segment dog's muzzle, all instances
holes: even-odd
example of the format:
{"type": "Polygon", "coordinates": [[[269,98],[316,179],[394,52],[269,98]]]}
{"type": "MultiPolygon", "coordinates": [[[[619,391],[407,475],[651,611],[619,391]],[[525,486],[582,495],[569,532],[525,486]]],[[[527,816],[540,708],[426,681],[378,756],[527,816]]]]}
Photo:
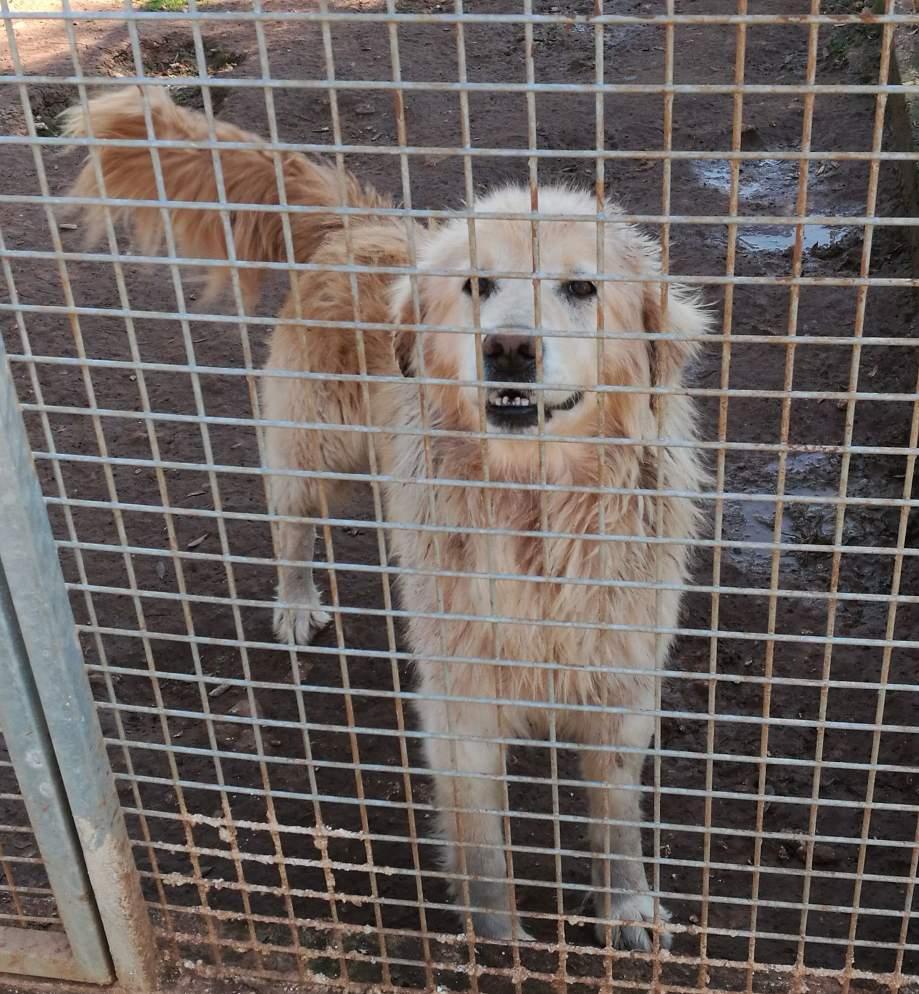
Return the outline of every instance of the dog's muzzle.
{"type": "MultiPolygon", "coordinates": [[[[486,413],[489,423],[504,430],[516,430],[538,425],[538,393],[522,385],[536,382],[536,343],[533,337],[525,333],[503,332],[486,335],[482,342],[483,366],[486,380],[504,382],[520,382],[521,388],[503,387],[488,389],[486,397],[486,413]]],[[[547,421],[553,414],[573,409],[582,399],[582,393],[576,392],[557,405],[544,404],[544,416],[547,421]]]]}

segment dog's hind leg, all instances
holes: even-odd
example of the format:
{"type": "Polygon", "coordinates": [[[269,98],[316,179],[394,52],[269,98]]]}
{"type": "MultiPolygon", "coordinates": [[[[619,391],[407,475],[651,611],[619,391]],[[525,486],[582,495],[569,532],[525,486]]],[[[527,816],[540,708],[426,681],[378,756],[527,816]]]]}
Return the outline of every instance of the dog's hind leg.
{"type": "MultiPolygon", "coordinates": [[[[595,929],[599,941],[606,943],[608,928],[615,948],[648,951],[652,950],[652,940],[648,930],[655,921],[655,909],[644,870],[641,834],[641,774],[644,758],[641,752],[625,752],[588,750],[581,753],[582,776],[589,782],[590,840],[593,857],[593,882],[595,911],[600,920],[595,929]]],[[[614,723],[621,732],[618,744],[643,748],[650,742],[653,726],[652,720],[643,716],[633,715],[614,723]]],[[[669,948],[671,940],[670,932],[660,929],[660,947],[669,948]]],[[[656,922],[665,923],[670,919],[667,911],[658,904],[656,922]]]]}
{"type": "MultiPolygon", "coordinates": [[[[427,761],[433,772],[440,833],[448,843],[446,858],[447,870],[457,878],[452,887],[461,911],[466,904],[466,887],[461,879],[464,870],[468,880],[468,900],[476,936],[493,940],[530,939],[513,912],[513,890],[507,876],[501,811],[504,807],[504,792],[501,779],[505,775],[500,746],[495,740],[499,734],[498,709],[490,704],[423,700],[419,703],[422,723],[426,732],[440,737],[425,738],[427,761]]],[[[434,690],[425,680],[425,690],[434,690]]]]}

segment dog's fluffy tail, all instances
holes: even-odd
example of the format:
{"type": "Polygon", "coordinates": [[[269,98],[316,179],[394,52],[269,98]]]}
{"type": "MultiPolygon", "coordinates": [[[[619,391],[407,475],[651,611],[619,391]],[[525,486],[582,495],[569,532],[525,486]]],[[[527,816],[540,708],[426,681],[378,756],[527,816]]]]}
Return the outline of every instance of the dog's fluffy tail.
{"type": "MultiPolygon", "coordinates": [[[[288,255],[281,212],[247,211],[242,205],[280,205],[276,161],[279,163],[287,204],[335,208],[344,205],[370,208],[389,205],[373,191],[364,188],[348,173],[343,186],[336,171],[296,153],[273,152],[260,148],[218,150],[236,259],[258,262],[287,261],[288,255]]],[[[98,167],[90,154],[70,192],[75,196],[160,201],[152,149],[145,147],[95,147],[98,167]],[[100,190],[99,169],[105,189],[100,190]]],[[[148,141],[142,89],[132,86],[90,100],[87,116],[80,105],[69,108],[63,115],[63,133],[69,136],[148,141]]],[[[220,202],[213,148],[156,148],[167,200],[215,204],[220,202]]],[[[170,217],[178,251],[189,258],[224,259],[228,257],[224,224],[218,209],[171,208],[170,217]]],[[[207,141],[210,137],[207,118],[203,114],[177,106],[161,88],[148,88],[147,95],[154,138],[160,141],[207,141]]],[[[341,216],[331,212],[289,213],[294,256],[297,262],[308,261],[327,232],[341,227],[341,216]]],[[[129,217],[139,248],[148,255],[159,250],[164,232],[161,207],[107,208],[129,217]]],[[[217,141],[260,144],[260,138],[222,121],[213,122],[217,141]]],[[[90,222],[88,237],[96,241],[103,232],[105,206],[87,207],[90,222]]],[[[243,290],[250,300],[257,289],[259,270],[239,270],[243,290]]],[[[214,268],[207,292],[216,292],[226,279],[227,267],[214,268]]]]}

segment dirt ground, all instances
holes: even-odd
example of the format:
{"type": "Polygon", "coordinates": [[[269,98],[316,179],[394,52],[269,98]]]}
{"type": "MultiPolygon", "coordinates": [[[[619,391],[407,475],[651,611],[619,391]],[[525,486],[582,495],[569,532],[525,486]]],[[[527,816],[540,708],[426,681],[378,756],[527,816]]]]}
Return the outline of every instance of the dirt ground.
{"type": "MultiPolygon", "coordinates": [[[[353,523],[332,529],[345,651],[290,656],[270,645],[271,545],[265,508],[252,426],[192,423],[167,418],[156,424],[160,457],[174,464],[214,463],[241,468],[218,477],[225,522],[187,512],[216,506],[208,473],[172,467],[165,474],[183,573],[177,578],[156,476],[149,466],[118,462],[110,474],[124,513],[92,506],[50,507],[67,578],[92,588],[73,596],[83,641],[145,882],[161,925],[186,937],[164,948],[213,964],[216,937],[224,963],[239,971],[297,977],[296,942],[314,975],[467,989],[465,944],[436,943],[443,967],[425,974],[420,926],[394,688],[412,685],[408,666],[390,664],[385,623],[380,575],[348,566],[380,563],[370,497],[353,504],[353,523]],[[256,691],[261,737],[257,742],[246,692],[231,682],[247,673],[268,685],[256,691]],[[69,526],[83,543],[120,544],[119,527],[139,553],[67,548],[69,526]],[[312,836],[318,808],[325,828],[335,899],[312,836]],[[166,759],[164,723],[148,712],[158,696],[167,709],[175,766],[166,759]],[[344,925],[348,964],[340,962],[332,916],[344,925]],[[304,716],[315,773],[313,789],[305,760],[304,716]],[[371,927],[390,929],[384,951],[371,927]],[[224,550],[253,562],[224,564],[224,550]],[[220,644],[244,635],[250,649],[220,644]]],[[[918,603],[905,598],[889,613],[901,508],[855,503],[846,508],[834,614],[829,614],[836,508],[831,503],[790,503],[784,509],[782,541],[807,547],[782,553],[773,628],[781,638],[768,653],[770,552],[746,544],[771,541],[775,503],[732,500],[724,507],[720,584],[739,591],[720,595],[715,680],[709,680],[712,554],[699,554],[684,626],[664,688],[660,746],[660,887],[681,931],[661,975],[666,982],[696,984],[698,954],[745,964],[754,923],[758,964],[794,964],[807,903],[805,965],[869,971],[919,973],[919,916],[906,907],[917,844],[917,652],[863,641],[917,638],[918,603]],[[820,799],[809,891],[804,879],[811,798],[820,799]],[[703,866],[706,776],[713,785],[709,863],[703,866]],[[768,748],[764,791],[756,758],[768,748]],[[821,641],[829,629],[838,640],[829,653],[821,641]]],[[[917,371],[915,290],[875,284],[867,293],[862,332],[891,340],[859,349],[856,387],[880,396],[855,404],[852,444],[899,451],[853,454],[847,468],[850,498],[902,498],[917,371]]],[[[152,447],[139,412],[141,380],[157,413],[195,414],[195,382],[168,366],[187,362],[179,322],[142,316],[132,322],[139,354],[163,371],[93,368],[90,379],[101,428],[83,413],[50,413],[48,438],[35,412],[26,415],[36,451],[96,456],[149,461],[152,447]]],[[[759,393],[783,388],[788,349],[790,291],[778,283],[736,286],[729,386],[750,393],[730,398],[725,433],[731,442],[779,442],[782,402],[759,393]]],[[[792,384],[797,391],[845,392],[851,379],[860,298],[853,287],[807,285],[798,297],[792,384]]],[[[607,188],[636,214],[659,212],[662,167],[639,152],[662,147],[662,98],[611,93],[605,99],[605,145],[637,153],[606,168],[607,188]]],[[[537,851],[554,845],[549,786],[512,781],[514,861],[521,910],[540,939],[557,939],[554,857],[537,851]]],[[[743,166],[739,276],[789,276],[793,230],[755,226],[755,216],[792,212],[798,168],[774,158],[743,166]]],[[[828,498],[839,492],[842,457],[807,448],[843,443],[847,408],[837,397],[795,398],[791,410],[786,494],[828,498]]],[[[42,206],[5,202],[2,231],[21,305],[65,304],[56,263],[14,254],[53,247],[42,206]]],[[[746,82],[792,84],[804,81],[808,32],[801,26],[771,24],[747,32],[746,82]]],[[[817,150],[870,150],[876,101],[870,94],[820,94],[815,101],[812,145],[817,150]]],[[[679,83],[732,82],[736,33],[726,26],[691,26],[678,29],[674,76],[679,83]]],[[[534,30],[537,81],[592,82],[595,44],[589,26],[545,25],[534,30]]],[[[744,148],[783,151],[800,147],[804,103],[801,95],[748,93],[744,98],[744,148]]],[[[437,862],[418,738],[407,743],[429,931],[456,933],[437,862]]],[[[638,25],[607,28],[604,44],[608,82],[659,82],[663,76],[663,31],[638,25]]],[[[860,83],[876,74],[877,33],[860,26],[820,30],[818,83],[860,83]]],[[[471,80],[524,82],[522,26],[474,25],[465,30],[471,80]]],[[[675,149],[730,149],[731,96],[678,94],[673,105],[675,149]]],[[[316,81],[327,74],[317,26],[283,21],[263,25],[273,78],[316,81]]],[[[405,80],[456,80],[455,29],[436,23],[400,27],[398,41],[405,80]]],[[[541,148],[594,147],[594,95],[539,94],[536,132],[541,148]]],[[[332,27],[336,74],[342,79],[392,79],[387,29],[369,22],[332,27]]],[[[195,70],[189,28],[164,14],[140,28],[148,73],[176,76],[181,100],[201,104],[201,93],[178,78],[195,70]]],[[[526,103],[521,93],[471,94],[472,143],[487,148],[527,147],[526,103]]],[[[722,161],[673,163],[671,210],[688,216],[727,213],[729,166],[722,161]]],[[[870,173],[865,161],[832,161],[811,168],[809,211],[864,215],[870,173]]],[[[339,106],[345,143],[387,146],[398,142],[391,91],[341,90],[339,106]]],[[[459,97],[434,90],[405,96],[409,144],[437,149],[461,143],[459,97]]],[[[328,98],[320,92],[289,87],[273,90],[280,139],[324,145],[332,140],[328,98]]],[[[251,78],[261,71],[252,22],[228,20],[204,29],[210,71],[219,78],[251,78]]],[[[861,271],[863,228],[806,229],[805,276],[850,277],[861,271]]],[[[461,158],[434,151],[411,158],[411,199],[417,209],[461,204],[461,158]]],[[[672,271],[690,275],[724,275],[726,228],[682,223],[673,227],[672,271]]],[[[83,72],[110,76],[132,71],[124,23],[99,20],[74,27],[83,72]]],[[[589,880],[576,785],[560,789],[565,909],[575,917],[589,880]]],[[[61,76],[72,72],[62,22],[30,21],[17,25],[21,59],[30,74],[61,76]]],[[[108,500],[111,490],[98,463],[38,459],[45,493],[88,502],[108,500]]],[[[740,450],[725,457],[725,490],[736,493],[774,493],[779,465],[776,452],[740,450]]],[[[190,329],[199,365],[238,369],[246,362],[237,325],[195,320],[190,329]]],[[[68,262],[71,291],[81,308],[115,308],[120,301],[111,263],[68,262]]],[[[246,418],[252,409],[244,376],[202,374],[199,403],[211,418],[246,418]]],[[[131,360],[124,318],[89,313],[78,321],[83,350],[94,359],[131,360]]],[[[131,308],[139,311],[176,309],[167,269],[130,263],[123,266],[131,308]]],[[[25,312],[31,350],[44,357],[77,355],[73,328],[60,313],[25,312]]],[[[88,385],[74,366],[38,364],[34,370],[45,404],[86,408],[88,385]]],[[[35,196],[43,191],[32,154],[23,144],[0,145],[0,193],[35,196]]],[[[240,85],[216,91],[221,116],[251,129],[266,130],[265,91],[240,85]]],[[[910,275],[902,230],[881,226],[874,231],[869,275],[888,278],[910,275]]],[[[607,970],[586,925],[568,924],[566,972],[573,985],[607,970]]],[[[346,157],[349,168],[402,201],[399,158],[370,152],[346,157]]],[[[74,98],[70,87],[40,81],[26,88],[42,134],[55,134],[55,114],[74,98]]],[[[77,153],[46,146],[40,156],[51,193],[62,193],[79,165],[77,153]]],[[[494,156],[474,160],[478,187],[526,177],[526,160],[494,156]]],[[[919,518],[908,518],[899,591],[919,596],[919,518]]],[[[510,989],[511,952],[482,947],[482,990],[510,989]]],[[[564,157],[541,162],[541,179],[592,182],[593,161],[564,157]]],[[[18,87],[0,87],[2,132],[25,132],[18,87]]],[[[524,748],[510,757],[512,776],[547,776],[546,751],[524,748]]],[[[893,168],[880,167],[878,214],[902,216],[893,168]]],[[[696,386],[719,386],[723,347],[710,345],[693,375],[696,386]]],[[[678,13],[733,13],[733,0],[680,0],[678,13]]],[[[750,13],[806,12],[804,0],[750,0],[750,13]]],[[[538,974],[558,970],[560,954],[528,949],[521,961],[538,974]]],[[[0,322],[13,358],[24,352],[15,317],[7,310],[0,322]]],[[[13,366],[23,402],[38,401],[28,364],[13,366]]],[[[707,438],[718,437],[718,401],[700,400],[707,438]]],[[[664,3],[623,0],[615,13],[662,13],[664,3]]],[[[588,13],[587,0],[557,6],[537,0],[536,11],[588,13]]],[[[745,982],[740,966],[711,976],[730,990],[745,982]]],[[[268,324],[249,330],[256,362],[264,355],[268,324]]],[[[517,10],[519,5],[469,0],[467,10],[517,10]]],[[[705,296],[721,317],[723,288],[708,285],[705,296]]],[[[397,7],[442,12],[453,5],[417,1],[397,7]]],[[[280,285],[261,301],[264,316],[279,306],[280,285]]],[[[64,248],[79,249],[81,231],[65,228],[64,248]]],[[[618,959],[613,976],[646,975],[618,959]]],[[[561,776],[574,780],[576,765],[566,753],[561,776]]],[[[208,12],[250,8],[207,3],[208,12]]],[[[317,645],[336,647],[333,629],[317,645]]]]}

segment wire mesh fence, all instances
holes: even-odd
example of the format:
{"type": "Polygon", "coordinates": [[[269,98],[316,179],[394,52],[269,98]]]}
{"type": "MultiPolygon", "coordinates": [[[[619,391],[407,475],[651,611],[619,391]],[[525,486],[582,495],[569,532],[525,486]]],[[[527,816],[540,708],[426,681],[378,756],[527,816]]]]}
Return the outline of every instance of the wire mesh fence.
{"type": "Polygon", "coordinates": [[[919,17],[888,1],[871,10],[845,0],[660,2],[204,2],[109,5],[69,0],[52,10],[1,0],[8,49],[0,78],[3,329],[148,903],[165,953],[201,972],[329,983],[350,989],[541,990],[550,986],[742,990],[827,981],[905,991],[919,974],[917,749],[916,296],[898,168],[918,155],[895,145],[888,128],[889,103],[917,91],[890,73],[894,33],[919,29],[919,17]],[[134,129],[97,132],[90,100],[130,85],[134,129]],[[334,203],[296,198],[299,154],[325,157],[334,203]],[[711,327],[665,318],[691,302],[682,286],[699,293],[711,327]],[[638,867],[648,903],[615,923],[638,867]],[[619,862],[592,861],[613,836],[640,840],[619,862]],[[272,175],[263,198],[249,182],[255,148],[272,175]],[[465,815],[492,814],[486,839],[463,836],[465,815]],[[282,250],[253,249],[245,233],[270,227],[282,250]],[[169,130],[166,91],[187,116],[192,132],[169,130]],[[659,245],[659,269],[648,242],[630,242],[625,223],[639,224],[659,245]],[[432,230],[451,233],[459,249],[434,254],[432,230]],[[455,912],[497,910],[510,929],[455,912]],[[304,598],[312,567],[324,606],[304,598]],[[82,208],[102,207],[94,240],[82,208]],[[133,242],[120,218],[141,208],[133,242]],[[376,303],[403,286],[400,311],[376,303]],[[211,294],[207,271],[223,276],[224,293],[211,294]],[[383,196],[350,188],[345,170],[383,196]],[[487,196],[513,181],[520,195],[487,196]],[[468,839],[447,858],[450,833],[468,839]],[[694,504],[702,525],[680,522],[694,504]]]}

